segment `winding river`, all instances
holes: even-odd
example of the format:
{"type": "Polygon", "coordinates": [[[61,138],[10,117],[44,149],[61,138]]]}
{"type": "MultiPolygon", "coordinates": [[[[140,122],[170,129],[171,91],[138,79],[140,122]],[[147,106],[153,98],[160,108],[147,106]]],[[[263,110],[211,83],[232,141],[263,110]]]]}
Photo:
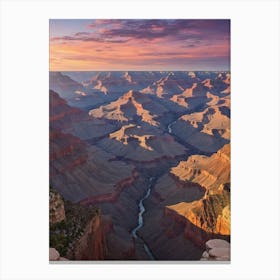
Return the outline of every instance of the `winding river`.
{"type": "MultiPolygon", "coordinates": [[[[151,260],[155,260],[155,258],[152,253],[150,249],[143,239],[139,237],[137,233],[140,228],[143,227],[144,224],[143,215],[146,210],[143,203],[150,195],[151,194],[151,190],[153,183],[154,177],[149,177],[150,183],[147,191],[143,197],[139,202],[138,206],[139,210],[138,217],[138,224],[131,232],[132,236],[136,239],[139,239],[143,244],[144,249],[147,254],[151,260]]],[[[170,123],[167,127],[169,133],[172,133],[172,129],[171,126],[177,121],[173,121],[175,122],[170,123]]]]}
{"type": "Polygon", "coordinates": [[[170,133],[172,133],[172,129],[171,126],[177,122],[175,121],[171,123],[167,126],[169,134],[170,133]]]}
{"type": "MultiPolygon", "coordinates": [[[[143,215],[146,210],[143,203],[150,195],[151,193],[151,191],[155,177],[150,177],[149,179],[150,183],[147,190],[145,194],[139,202],[138,205],[139,210],[138,215],[138,224],[131,232],[132,236],[136,239],[140,240],[143,245],[143,247],[145,251],[151,260],[155,260],[155,258],[153,254],[148,246],[144,241],[137,233],[140,228],[143,227],[144,224],[143,215]]],[[[172,125],[176,123],[177,120],[175,120],[167,126],[168,133],[172,134],[172,125]]]]}
{"type": "Polygon", "coordinates": [[[145,251],[151,260],[155,260],[155,258],[152,253],[148,246],[144,241],[143,239],[138,236],[137,231],[142,227],[144,223],[143,219],[143,215],[146,209],[145,208],[143,204],[143,200],[144,201],[149,197],[151,193],[151,190],[153,183],[154,176],[149,179],[150,181],[150,183],[147,191],[144,196],[139,202],[138,207],[139,207],[138,220],[138,225],[133,229],[131,233],[134,238],[137,239],[141,240],[142,243],[145,251]]]}

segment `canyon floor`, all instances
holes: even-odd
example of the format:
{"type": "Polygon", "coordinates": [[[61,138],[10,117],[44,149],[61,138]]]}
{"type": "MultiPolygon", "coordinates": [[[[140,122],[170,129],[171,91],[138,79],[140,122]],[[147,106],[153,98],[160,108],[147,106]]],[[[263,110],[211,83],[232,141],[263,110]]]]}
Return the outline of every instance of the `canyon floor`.
{"type": "MultiPolygon", "coordinates": [[[[200,261],[209,239],[222,239],[230,243],[230,72],[182,71],[151,72],[147,71],[111,72],[50,72],[49,110],[50,144],[50,248],[54,248],[60,256],[54,260],[144,260],[148,261],[165,260],[177,260],[200,261]]],[[[230,258],[210,258],[206,260],[227,260],[230,258]]]]}

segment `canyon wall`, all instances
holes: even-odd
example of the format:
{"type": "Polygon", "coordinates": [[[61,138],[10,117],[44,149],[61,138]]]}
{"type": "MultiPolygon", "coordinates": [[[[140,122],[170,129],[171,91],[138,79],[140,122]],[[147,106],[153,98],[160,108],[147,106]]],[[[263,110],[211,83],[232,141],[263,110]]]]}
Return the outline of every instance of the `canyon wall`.
{"type": "Polygon", "coordinates": [[[73,249],[69,250],[67,254],[67,258],[74,260],[104,260],[106,256],[107,248],[104,227],[101,214],[99,213],[91,219],[90,219],[86,226],[82,235],[75,243],[73,249]]]}
{"type": "Polygon", "coordinates": [[[153,189],[150,201],[145,205],[147,212],[144,216],[145,220],[145,224],[143,228],[140,232],[142,236],[148,244],[157,258],[162,259],[168,256],[168,259],[186,259],[184,260],[196,259],[201,255],[206,243],[209,239],[222,239],[230,241],[230,170],[229,154],[230,150],[229,145],[225,145],[221,150],[209,157],[202,155],[190,156],[187,161],[182,161],[176,166],[170,169],[169,175],[166,174],[159,179],[153,189]]]}
{"type": "Polygon", "coordinates": [[[65,260],[64,257],[68,260],[101,260],[105,258],[107,250],[105,233],[106,228],[102,220],[101,211],[97,208],[92,206],[86,208],[79,205],[64,201],[60,195],[56,191],[51,188],[50,191],[50,203],[49,207],[50,217],[50,248],[54,248],[50,252],[50,260],[65,260]]]}

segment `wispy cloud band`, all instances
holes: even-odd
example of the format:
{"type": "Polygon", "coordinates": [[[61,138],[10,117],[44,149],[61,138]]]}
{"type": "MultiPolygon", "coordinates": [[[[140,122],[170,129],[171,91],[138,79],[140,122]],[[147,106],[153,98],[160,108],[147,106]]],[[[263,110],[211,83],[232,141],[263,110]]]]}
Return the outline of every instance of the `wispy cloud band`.
{"type": "MultiPolygon", "coordinates": [[[[181,69],[185,63],[188,69],[188,60],[194,65],[193,61],[196,59],[200,68],[204,59],[207,63],[207,58],[211,58],[213,65],[205,65],[205,67],[210,67],[215,68],[215,57],[222,58],[223,64],[219,61],[218,65],[228,69],[229,65],[230,31],[230,20],[161,20],[157,19],[153,20],[123,19],[113,20],[94,20],[85,25],[83,29],[77,32],[73,32],[64,25],[63,21],[53,25],[53,28],[61,28],[65,34],[58,36],[51,36],[58,30],[51,30],[50,35],[51,70],[63,67],[68,68],[72,66],[69,63],[70,60],[81,63],[79,69],[92,65],[90,71],[101,63],[108,68],[119,59],[120,65],[125,65],[125,60],[129,61],[128,66],[137,69],[139,67],[143,68],[143,60],[149,65],[149,61],[168,68],[172,67],[181,69]],[[135,65],[130,64],[134,57],[135,65]],[[63,61],[68,62],[63,65],[63,61]],[[60,61],[59,65],[55,62],[60,61]]],[[[77,63],[73,63],[72,71],[77,66],[77,63]]]]}

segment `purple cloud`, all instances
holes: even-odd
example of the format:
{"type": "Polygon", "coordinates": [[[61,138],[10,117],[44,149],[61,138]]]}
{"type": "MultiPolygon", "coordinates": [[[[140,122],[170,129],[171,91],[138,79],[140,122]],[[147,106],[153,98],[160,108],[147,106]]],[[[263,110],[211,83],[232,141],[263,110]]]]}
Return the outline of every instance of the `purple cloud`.
{"type": "MultiPolygon", "coordinates": [[[[222,40],[229,39],[230,24],[230,20],[186,20],[182,19],[176,20],[168,20],[152,19],[148,20],[126,19],[122,19],[110,20],[106,19],[104,20],[96,20],[88,26],[95,31],[91,33],[87,32],[79,32],[72,36],[55,37],[51,40],[78,41],[107,42],[114,43],[124,43],[133,39],[139,39],[151,41],[156,39],[169,37],[177,41],[182,41],[191,40],[195,41],[218,40],[222,40]]],[[[194,45],[194,43],[190,43],[187,45],[194,45]]]]}
{"type": "MultiPolygon", "coordinates": [[[[182,19],[178,20],[117,20],[118,26],[117,28],[105,28],[102,33],[103,36],[115,36],[132,38],[137,39],[143,39],[152,40],[156,38],[172,37],[178,40],[187,40],[191,39],[196,40],[215,39],[224,39],[225,36],[229,36],[229,20],[185,20],[182,19]]],[[[113,19],[110,23],[114,23],[113,19]]]]}
{"type": "Polygon", "coordinates": [[[77,34],[76,32],[74,36],[78,36],[77,37],[85,35],[90,35],[90,33],[88,32],[77,32],[77,34]]]}
{"type": "MultiPolygon", "coordinates": [[[[91,33],[87,34],[79,34],[77,33],[73,36],[69,36],[53,37],[52,36],[51,41],[59,41],[63,42],[68,41],[75,41],[92,42],[111,43],[124,43],[128,41],[128,38],[127,40],[121,39],[113,39],[113,37],[108,38],[102,37],[93,36],[91,33]]],[[[83,33],[85,32],[81,32],[79,33],[83,33]]]]}

